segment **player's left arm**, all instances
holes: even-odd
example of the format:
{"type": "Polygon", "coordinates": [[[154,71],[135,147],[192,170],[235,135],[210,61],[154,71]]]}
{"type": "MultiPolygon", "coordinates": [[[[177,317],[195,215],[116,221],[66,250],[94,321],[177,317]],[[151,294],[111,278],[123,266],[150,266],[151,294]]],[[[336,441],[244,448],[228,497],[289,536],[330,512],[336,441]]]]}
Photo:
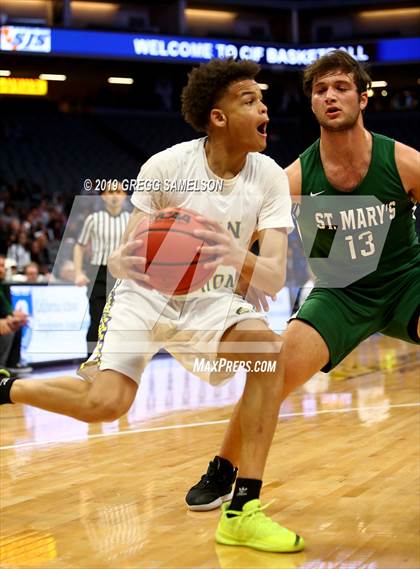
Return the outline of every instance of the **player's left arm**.
{"type": "MultiPolygon", "coordinates": [[[[272,295],[267,295],[263,292],[252,286],[241,273],[236,284],[235,293],[241,296],[250,303],[254,305],[255,309],[259,312],[263,311],[267,312],[271,309],[268,300],[270,297],[273,302],[277,298],[276,294],[272,295]]],[[[255,231],[248,246],[248,250],[252,251],[254,243],[258,242],[258,231],[255,231]]]]}
{"type": "Polygon", "coordinates": [[[238,244],[229,231],[225,229],[216,221],[203,217],[199,218],[208,225],[209,229],[205,230],[195,230],[194,233],[205,240],[213,243],[201,248],[202,253],[215,256],[214,260],[205,264],[204,268],[215,269],[220,265],[233,266],[241,277],[251,285],[269,295],[274,295],[284,286],[286,274],[287,236],[287,228],[261,230],[258,234],[258,238],[260,245],[260,252],[258,256],[238,244]]]}
{"type": "Polygon", "coordinates": [[[280,228],[276,229],[265,229],[258,232],[259,250],[260,251],[258,256],[249,251],[246,256],[242,268],[240,272],[242,277],[248,281],[252,287],[262,291],[268,295],[274,295],[283,288],[286,280],[286,269],[288,238],[288,233],[287,228],[280,228]]]}
{"type": "Polygon", "coordinates": [[[420,153],[413,148],[399,142],[395,142],[395,159],[398,171],[405,190],[409,196],[413,198],[420,203],[420,153]]]}

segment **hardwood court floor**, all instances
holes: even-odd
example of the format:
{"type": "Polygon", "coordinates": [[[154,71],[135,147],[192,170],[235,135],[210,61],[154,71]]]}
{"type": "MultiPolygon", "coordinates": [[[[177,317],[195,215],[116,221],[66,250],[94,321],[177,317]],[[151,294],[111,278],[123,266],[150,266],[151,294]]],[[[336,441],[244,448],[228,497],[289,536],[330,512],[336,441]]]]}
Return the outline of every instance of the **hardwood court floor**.
{"type": "Polygon", "coordinates": [[[213,538],[219,512],[188,512],[184,504],[185,491],[199,477],[217,451],[233,402],[239,397],[243,378],[216,390],[190,376],[171,360],[156,360],[149,369],[132,410],[119,422],[89,426],[60,416],[18,405],[1,407],[0,474],[1,504],[0,541],[0,564],[2,568],[123,569],[263,569],[416,569],[420,568],[419,535],[419,389],[420,351],[415,346],[376,336],[364,344],[330,376],[319,375],[284,403],[265,476],[262,501],[277,500],[268,508],[272,517],[306,537],[307,550],[299,554],[272,554],[216,545],[213,538]]]}

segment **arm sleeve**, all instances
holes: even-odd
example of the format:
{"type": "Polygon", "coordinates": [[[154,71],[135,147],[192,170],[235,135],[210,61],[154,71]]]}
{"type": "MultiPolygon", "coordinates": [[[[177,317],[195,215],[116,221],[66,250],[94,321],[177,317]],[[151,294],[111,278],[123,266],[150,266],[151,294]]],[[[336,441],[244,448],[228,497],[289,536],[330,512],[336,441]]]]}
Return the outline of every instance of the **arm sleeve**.
{"type": "Polygon", "coordinates": [[[273,161],[271,161],[267,177],[267,189],[258,218],[257,230],[261,231],[265,229],[282,228],[286,228],[290,233],[293,229],[293,222],[291,214],[292,206],[288,179],[286,173],[273,161]]]}
{"type": "Polygon", "coordinates": [[[91,213],[86,219],[83,225],[82,231],[81,232],[77,241],[78,244],[82,246],[86,246],[91,236],[93,225],[93,217],[91,213]]]}

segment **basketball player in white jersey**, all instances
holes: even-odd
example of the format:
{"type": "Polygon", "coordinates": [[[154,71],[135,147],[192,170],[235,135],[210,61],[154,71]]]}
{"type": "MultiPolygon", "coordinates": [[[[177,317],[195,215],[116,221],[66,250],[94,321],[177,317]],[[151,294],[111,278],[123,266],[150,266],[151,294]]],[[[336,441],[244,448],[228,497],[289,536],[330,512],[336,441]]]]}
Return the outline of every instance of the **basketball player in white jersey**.
{"type": "Polygon", "coordinates": [[[194,371],[194,359],[206,358],[211,366],[196,374],[215,385],[231,377],[239,365],[247,365],[247,379],[242,398],[240,421],[242,436],[240,470],[231,502],[225,502],[215,539],[225,545],[240,545],[273,552],[292,552],[304,549],[303,539],[270,519],[262,510],[259,498],[264,468],[277,421],[281,397],[284,366],[280,338],[270,330],[264,317],[248,302],[233,292],[240,272],[256,287],[273,296],[285,282],[287,234],[292,225],[291,204],[286,174],[274,161],[260,153],[266,146],[268,116],[259,86],[255,79],[260,67],[252,62],[235,62],[231,60],[214,60],[192,71],[182,96],[184,117],[196,130],[206,132],[206,137],[176,145],[150,158],[139,173],[137,189],[132,198],[134,208],[122,244],[109,258],[109,270],[118,280],[109,297],[101,322],[97,347],[91,357],[79,370],[80,380],[65,378],[39,381],[3,379],[0,391],[0,401],[29,404],[86,421],[113,421],[128,411],[135,397],[143,370],[154,354],[163,347],[189,370],[194,371]],[[210,219],[211,231],[200,231],[199,236],[215,242],[205,250],[215,256],[216,274],[203,289],[182,298],[164,295],[147,287],[148,277],[145,273],[145,259],[133,255],[141,242],[128,240],[141,219],[168,205],[189,208],[210,219]],[[194,180],[201,191],[164,191],[183,180],[194,180]],[[260,254],[258,258],[248,250],[254,236],[260,241],[260,254]],[[259,372],[260,361],[272,363],[270,372],[259,372]],[[220,361],[229,362],[226,366],[212,367],[220,361]],[[220,191],[209,191],[218,185],[220,191]],[[154,191],[145,191],[153,185],[154,191]]]}

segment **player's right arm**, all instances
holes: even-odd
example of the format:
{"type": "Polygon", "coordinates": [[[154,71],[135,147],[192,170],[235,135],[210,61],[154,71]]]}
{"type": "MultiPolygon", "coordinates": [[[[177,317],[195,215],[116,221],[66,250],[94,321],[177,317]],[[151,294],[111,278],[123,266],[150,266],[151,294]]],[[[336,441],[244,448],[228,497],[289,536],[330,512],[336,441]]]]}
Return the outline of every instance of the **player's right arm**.
{"type": "Polygon", "coordinates": [[[395,146],[395,158],[398,171],[405,190],[409,196],[419,203],[420,203],[420,153],[413,148],[396,141],[395,146]]]}
{"type": "Polygon", "coordinates": [[[288,177],[291,197],[294,203],[299,203],[301,196],[302,180],[301,163],[299,158],[291,164],[284,169],[288,177]]]}
{"type": "Polygon", "coordinates": [[[145,283],[151,279],[145,273],[146,259],[135,254],[135,251],[143,245],[143,240],[133,240],[136,228],[142,220],[148,221],[149,215],[135,207],[131,214],[120,245],[108,258],[108,268],[114,278],[121,279],[131,279],[145,283]]]}

